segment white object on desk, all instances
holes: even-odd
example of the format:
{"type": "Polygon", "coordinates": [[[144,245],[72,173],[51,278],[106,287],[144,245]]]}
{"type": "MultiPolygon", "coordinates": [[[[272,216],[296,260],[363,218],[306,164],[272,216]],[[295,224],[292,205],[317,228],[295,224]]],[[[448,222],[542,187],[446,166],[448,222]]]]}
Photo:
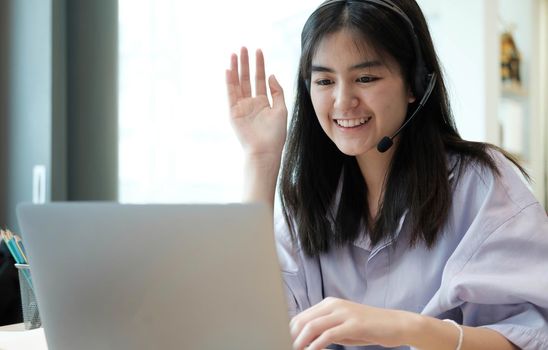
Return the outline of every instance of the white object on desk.
{"type": "Polygon", "coordinates": [[[43,328],[39,328],[31,330],[21,330],[25,327],[22,324],[10,326],[0,327],[0,350],[19,350],[23,349],[28,350],[48,350],[43,328]]]}
{"type": "Polygon", "coordinates": [[[46,197],[46,169],[44,165],[35,165],[33,169],[33,204],[41,204],[45,203],[46,197]]]}

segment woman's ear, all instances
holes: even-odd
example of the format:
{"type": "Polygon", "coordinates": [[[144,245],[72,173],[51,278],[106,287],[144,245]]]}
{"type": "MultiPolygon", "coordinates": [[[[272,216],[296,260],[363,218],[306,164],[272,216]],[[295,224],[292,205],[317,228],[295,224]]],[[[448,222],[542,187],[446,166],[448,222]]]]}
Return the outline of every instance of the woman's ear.
{"type": "Polygon", "coordinates": [[[416,98],[413,93],[410,87],[409,86],[407,90],[408,99],[408,103],[412,103],[416,101],[416,98]]]}

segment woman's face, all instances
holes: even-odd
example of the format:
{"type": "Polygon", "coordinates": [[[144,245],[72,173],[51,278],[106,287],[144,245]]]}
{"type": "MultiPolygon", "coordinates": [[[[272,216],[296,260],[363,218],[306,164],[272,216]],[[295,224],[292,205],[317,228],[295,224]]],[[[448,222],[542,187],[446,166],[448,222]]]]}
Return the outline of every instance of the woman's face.
{"type": "Polygon", "coordinates": [[[345,29],[323,37],[312,60],[310,92],[312,103],[322,128],[328,136],[344,154],[356,156],[364,154],[372,150],[376,152],[376,145],[385,136],[391,136],[402,124],[405,118],[408,104],[415,100],[401,74],[400,69],[394,60],[377,57],[375,51],[364,44],[357,46],[355,36],[345,29]]]}

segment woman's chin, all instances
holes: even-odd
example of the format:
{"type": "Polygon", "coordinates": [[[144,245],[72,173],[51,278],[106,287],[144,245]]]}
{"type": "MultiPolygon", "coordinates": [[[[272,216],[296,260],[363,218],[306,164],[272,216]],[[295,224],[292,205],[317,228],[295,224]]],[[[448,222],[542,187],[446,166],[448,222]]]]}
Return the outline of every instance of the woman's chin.
{"type": "Polygon", "coordinates": [[[344,154],[348,156],[358,156],[366,153],[372,150],[374,147],[362,145],[337,145],[338,149],[344,154]]]}

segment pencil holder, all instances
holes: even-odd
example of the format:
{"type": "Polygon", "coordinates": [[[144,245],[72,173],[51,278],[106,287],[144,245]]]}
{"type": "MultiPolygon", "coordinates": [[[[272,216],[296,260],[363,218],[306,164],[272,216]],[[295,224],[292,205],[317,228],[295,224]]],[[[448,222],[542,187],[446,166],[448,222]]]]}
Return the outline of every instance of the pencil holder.
{"type": "Polygon", "coordinates": [[[27,264],[14,264],[18,270],[18,274],[19,278],[23,318],[24,325],[27,330],[38,328],[41,326],[41,322],[38,307],[33,287],[29,265],[27,264]]]}

